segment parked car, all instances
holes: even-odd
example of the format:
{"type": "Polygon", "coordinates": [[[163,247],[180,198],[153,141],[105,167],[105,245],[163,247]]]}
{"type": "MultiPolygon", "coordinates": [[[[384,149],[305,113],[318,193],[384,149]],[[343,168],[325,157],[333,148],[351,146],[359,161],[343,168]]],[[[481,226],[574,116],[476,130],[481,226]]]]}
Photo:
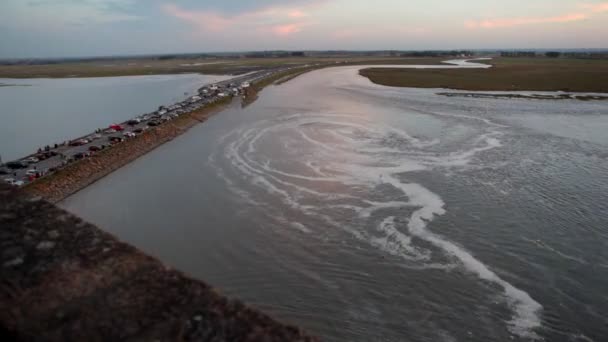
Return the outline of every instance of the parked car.
{"type": "Polygon", "coordinates": [[[85,152],[80,152],[82,153],[78,153],[74,155],[73,154],[73,158],[76,160],[79,160],[84,158],[88,156],[87,155],[85,152]]]}
{"type": "Polygon", "coordinates": [[[124,136],[128,138],[131,138],[136,136],[136,134],[132,132],[124,132],[123,135],[124,136]]]}
{"type": "Polygon", "coordinates": [[[4,165],[7,167],[14,170],[17,169],[23,169],[27,167],[28,166],[19,161],[15,161],[11,162],[8,162],[4,165]]]}
{"type": "Polygon", "coordinates": [[[28,176],[34,176],[39,173],[39,171],[35,169],[30,169],[25,172],[25,174],[28,176]]]}
{"type": "Polygon", "coordinates": [[[58,153],[54,151],[46,151],[41,153],[40,153],[35,156],[37,158],[40,160],[45,160],[58,155],[58,153]]]}
{"type": "Polygon", "coordinates": [[[138,119],[132,119],[128,121],[127,120],[127,124],[131,126],[134,126],[140,123],[142,121],[138,119]]]}
{"type": "Polygon", "coordinates": [[[89,143],[90,142],[86,139],[78,139],[80,140],[75,140],[70,142],[69,145],[70,146],[81,146],[89,143]]]}
{"type": "Polygon", "coordinates": [[[145,128],[137,128],[133,130],[133,133],[140,134],[144,132],[145,128]]]}
{"type": "Polygon", "coordinates": [[[31,164],[36,163],[40,161],[38,158],[34,157],[29,157],[22,160],[22,162],[29,164],[31,164]]]}
{"type": "Polygon", "coordinates": [[[117,137],[111,136],[113,137],[108,137],[108,140],[113,144],[122,142],[123,139],[121,137],[117,137]]]}
{"type": "Polygon", "coordinates": [[[7,178],[3,180],[7,183],[7,184],[18,187],[24,185],[24,182],[20,180],[16,180],[13,178],[7,178]]]}
{"type": "Polygon", "coordinates": [[[93,146],[95,145],[91,146],[87,149],[91,152],[96,152],[101,150],[101,148],[97,146],[93,146]]]}
{"type": "Polygon", "coordinates": [[[149,123],[148,121],[148,126],[153,126],[151,127],[158,126],[160,123],[158,121],[150,121],[149,123]]]}
{"type": "Polygon", "coordinates": [[[124,129],[121,125],[115,124],[113,124],[109,126],[109,129],[114,129],[116,131],[123,131],[124,129]]]}
{"type": "Polygon", "coordinates": [[[0,168],[0,175],[7,175],[12,173],[8,170],[9,169],[3,167],[4,168],[0,168]]]}

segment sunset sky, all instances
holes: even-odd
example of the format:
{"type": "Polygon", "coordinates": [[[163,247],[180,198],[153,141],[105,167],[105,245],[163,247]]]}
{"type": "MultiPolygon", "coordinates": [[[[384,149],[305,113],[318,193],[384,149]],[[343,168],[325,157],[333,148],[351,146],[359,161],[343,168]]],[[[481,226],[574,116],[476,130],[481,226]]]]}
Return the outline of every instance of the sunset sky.
{"type": "Polygon", "coordinates": [[[608,1],[578,0],[372,0],[295,0],[289,1],[267,0],[173,0],[0,0],[0,58],[82,56],[159,53],[231,51],[284,49],[295,50],[354,49],[358,50],[381,49],[411,50],[416,49],[539,48],[608,48],[608,1]]]}

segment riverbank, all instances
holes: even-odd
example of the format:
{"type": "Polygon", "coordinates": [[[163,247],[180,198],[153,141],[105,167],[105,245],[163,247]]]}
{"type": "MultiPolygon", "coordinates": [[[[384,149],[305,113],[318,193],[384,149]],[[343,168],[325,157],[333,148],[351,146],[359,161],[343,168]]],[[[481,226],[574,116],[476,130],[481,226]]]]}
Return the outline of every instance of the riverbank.
{"type": "Polygon", "coordinates": [[[211,286],[164,265],[159,261],[81,219],[42,200],[27,197],[0,181],[0,242],[3,247],[0,253],[0,278],[4,280],[0,286],[0,332],[11,341],[45,340],[50,341],[108,340],[186,341],[215,339],[227,341],[318,341],[295,326],[285,325],[237,300],[227,299],[211,286]]]}
{"type": "Polygon", "coordinates": [[[559,91],[601,93],[608,93],[608,60],[551,59],[547,58],[522,59],[514,58],[497,58],[488,62],[494,67],[486,69],[442,69],[430,70],[383,68],[369,68],[361,70],[360,74],[377,84],[396,87],[437,88],[476,91],[559,91]]]}
{"type": "Polygon", "coordinates": [[[190,113],[181,116],[176,119],[162,125],[147,130],[133,139],[97,153],[88,158],[83,159],[68,165],[54,173],[27,184],[23,188],[26,193],[35,196],[40,196],[52,203],[57,203],[114,171],[180,135],[195,125],[205,121],[210,117],[226,108],[232,102],[230,97],[190,113]]]}

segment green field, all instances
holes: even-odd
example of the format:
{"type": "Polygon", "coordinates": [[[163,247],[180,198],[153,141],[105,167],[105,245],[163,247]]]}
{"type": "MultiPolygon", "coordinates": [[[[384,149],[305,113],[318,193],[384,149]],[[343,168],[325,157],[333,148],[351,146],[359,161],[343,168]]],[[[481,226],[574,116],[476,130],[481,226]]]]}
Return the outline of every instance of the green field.
{"type": "Polygon", "coordinates": [[[364,57],[319,58],[305,57],[293,57],[289,58],[243,58],[221,59],[198,58],[161,60],[157,59],[128,59],[106,60],[76,63],[72,62],[66,62],[54,64],[32,65],[0,65],[0,78],[55,78],[78,77],[96,77],[191,73],[214,74],[239,74],[281,66],[303,66],[313,64],[320,64],[324,66],[334,65],[338,63],[345,64],[433,64],[440,63],[441,59],[437,58],[364,57]]]}
{"type": "Polygon", "coordinates": [[[450,69],[436,70],[376,68],[363,69],[360,73],[375,83],[383,85],[399,87],[442,88],[477,91],[518,91],[522,90],[539,91],[559,91],[557,90],[580,92],[608,92],[608,60],[559,59],[543,58],[498,58],[487,62],[494,66],[489,69],[450,69]]]}

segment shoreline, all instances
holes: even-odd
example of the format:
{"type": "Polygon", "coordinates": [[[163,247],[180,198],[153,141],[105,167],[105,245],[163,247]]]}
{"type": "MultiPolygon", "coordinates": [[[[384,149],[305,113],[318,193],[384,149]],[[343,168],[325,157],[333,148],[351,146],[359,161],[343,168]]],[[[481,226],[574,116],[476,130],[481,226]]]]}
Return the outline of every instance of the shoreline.
{"type": "Polygon", "coordinates": [[[226,297],[219,288],[174,269],[127,243],[120,241],[117,237],[46,201],[30,197],[0,182],[0,223],[3,229],[0,241],[4,247],[0,257],[0,277],[5,280],[0,294],[0,331],[11,340],[26,341],[37,339],[48,341],[89,340],[92,335],[107,340],[168,341],[183,341],[207,340],[211,335],[219,340],[276,341],[320,341],[294,324],[269,315],[248,305],[237,299],[226,297]]]}
{"type": "Polygon", "coordinates": [[[227,96],[187,113],[183,114],[172,120],[147,130],[137,136],[98,152],[86,158],[72,162],[51,173],[26,184],[20,188],[25,193],[31,196],[43,198],[54,204],[62,201],[81,190],[166,143],[183,134],[196,125],[203,122],[239,101],[242,106],[250,105],[257,100],[259,92],[269,85],[278,84],[279,80],[288,77],[294,78],[320,66],[304,69],[300,68],[276,70],[253,80],[250,87],[243,89],[243,96],[227,96]]]}
{"type": "Polygon", "coordinates": [[[212,116],[224,110],[233,102],[231,98],[225,98],[230,101],[219,102],[182,116],[172,121],[145,132],[133,139],[91,156],[68,165],[54,173],[27,184],[21,189],[29,195],[42,197],[54,204],[58,203],[115,171],[152,151],[158,147],[170,141],[183,134],[196,125],[205,121],[212,116]]]}

